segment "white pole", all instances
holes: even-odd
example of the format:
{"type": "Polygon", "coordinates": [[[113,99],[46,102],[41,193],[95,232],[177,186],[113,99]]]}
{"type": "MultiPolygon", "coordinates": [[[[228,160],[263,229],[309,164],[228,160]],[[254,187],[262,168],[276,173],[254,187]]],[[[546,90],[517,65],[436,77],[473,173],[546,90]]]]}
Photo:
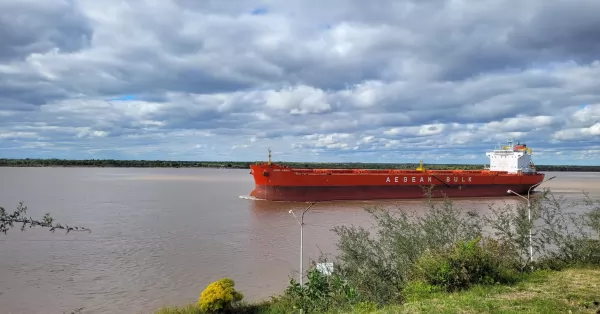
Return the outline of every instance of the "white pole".
{"type": "Polygon", "coordinates": [[[531,208],[530,195],[531,189],[542,184],[542,183],[546,182],[555,178],[557,176],[553,176],[543,181],[531,186],[528,190],[527,198],[511,190],[509,190],[506,192],[514,194],[526,200],[527,201],[528,215],[528,220],[530,224],[529,233],[529,261],[531,262],[533,259],[532,235],[532,230],[533,226],[531,226],[531,208]]]}
{"type": "Polygon", "coordinates": [[[528,220],[530,224],[529,233],[529,251],[530,263],[533,259],[533,255],[532,240],[532,230],[533,226],[531,224],[531,205],[529,197],[529,194],[527,199],[528,209],[528,220]]]}
{"type": "Polygon", "coordinates": [[[290,212],[294,217],[300,226],[300,267],[299,282],[302,287],[303,283],[303,225],[304,225],[303,221],[304,215],[315,203],[313,202],[303,211],[300,222],[298,220],[293,211],[294,210],[289,210],[289,214],[290,212]]]}
{"type": "Polygon", "coordinates": [[[303,286],[303,222],[301,222],[300,229],[300,285],[303,286]]]}

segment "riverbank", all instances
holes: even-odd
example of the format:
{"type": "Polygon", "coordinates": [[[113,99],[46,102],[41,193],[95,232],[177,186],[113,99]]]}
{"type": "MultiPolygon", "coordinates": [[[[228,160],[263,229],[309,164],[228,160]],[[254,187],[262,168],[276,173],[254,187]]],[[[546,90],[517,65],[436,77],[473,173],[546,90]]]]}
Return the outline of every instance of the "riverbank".
{"type": "MultiPolygon", "coordinates": [[[[600,267],[579,267],[558,271],[542,270],[523,275],[519,281],[512,285],[478,285],[464,291],[449,293],[427,284],[418,282],[411,283],[406,290],[406,302],[400,305],[391,305],[375,310],[357,308],[349,311],[332,311],[328,313],[364,313],[375,314],[408,313],[574,313],[596,313],[600,311],[600,267]]],[[[273,314],[280,313],[292,313],[294,309],[282,309],[277,304],[265,302],[261,304],[248,305],[239,309],[239,313],[273,314]]],[[[204,314],[194,303],[183,307],[169,307],[160,309],[154,314],[204,314]]]]}
{"type": "Polygon", "coordinates": [[[337,245],[340,252],[336,257],[321,256],[317,262],[333,262],[334,268],[327,275],[313,263],[305,273],[306,282],[301,286],[293,277],[285,290],[270,301],[256,304],[245,304],[231,278],[209,284],[199,296],[198,305],[191,304],[185,307],[160,309],[156,314],[225,313],[259,313],[270,314],[289,313],[301,309],[306,313],[452,313],[456,312],[549,313],[580,313],[590,311],[594,302],[600,302],[600,241],[600,201],[590,199],[587,195],[578,203],[568,204],[545,189],[538,197],[531,199],[531,207],[525,204],[490,206],[491,215],[457,209],[449,198],[442,203],[426,198],[423,208],[411,214],[405,211],[392,212],[379,208],[365,208],[375,219],[375,231],[353,226],[340,226],[333,229],[339,238],[337,245]]]}
{"type": "MultiPolygon", "coordinates": [[[[0,167],[99,167],[122,168],[214,168],[237,169],[249,169],[249,166],[256,162],[244,161],[204,161],[150,160],[102,160],[98,159],[78,160],[56,159],[0,159],[0,167]]],[[[277,162],[281,164],[298,168],[326,168],[333,169],[346,168],[369,169],[414,169],[419,166],[417,163],[318,163],[296,162],[277,162]]],[[[577,165],[536,165],[538,171],[575,172],[600,172],[600,165],[589,165],[585,166],[577,165]]],[[[467,170],[473,170],[484,169],[482,164],[425,164],[424,165],[425,169],[448,170],[460,169],[467,170]]]]}

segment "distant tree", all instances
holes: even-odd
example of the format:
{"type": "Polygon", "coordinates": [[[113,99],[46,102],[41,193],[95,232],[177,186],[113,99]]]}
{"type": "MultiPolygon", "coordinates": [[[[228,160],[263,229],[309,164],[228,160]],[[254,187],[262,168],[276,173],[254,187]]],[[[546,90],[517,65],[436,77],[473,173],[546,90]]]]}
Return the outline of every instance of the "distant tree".
{"type": "Polygon", "coordinates": [[[91,232],[91,230],[84,227],[63,225],[59,223],[54,223],[54,219],[51,217],[50,213],[46,213],[40,221],[27,216],[27,207],[21,201],[17,208],[13,213],[9,213],[0,205],[0,231],[7,235],[7,231],[19,224],[21,225],[21,231],[24,231],[27,226],[30,228],[37,227],[42,227],[49,228],[49,231],[53,232],[57,229],[61,229],[66,230],[66,234],[72,231],[86,231],[91,232]]]}

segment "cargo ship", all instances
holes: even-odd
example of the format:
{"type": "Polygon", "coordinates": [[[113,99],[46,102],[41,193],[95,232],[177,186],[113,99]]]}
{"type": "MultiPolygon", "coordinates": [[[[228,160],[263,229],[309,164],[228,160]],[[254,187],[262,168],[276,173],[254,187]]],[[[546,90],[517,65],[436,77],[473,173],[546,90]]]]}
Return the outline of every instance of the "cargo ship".
{"type": "Polygon", "coordinates": [[[414,170],[378,169],[337,169],[295,168],[271,162],[271,152],[269,148],[268,161],[250,165],[250,174],[254,177],[255,187],[250,196],[263,200],[309,202],[344,200],[407,199],[424,198],[430,193],[432,197],[486,197],[506,195],[509,190],[525,195],[531,187],[543,181],[545,174],[537,172],[531,157],[532,149],[521,143],[514,144],[508,140],[508,145],[500,146],[486,153],[490,160],[489,167],[484,167],[480,170],[431,170],[423,168],[423,162],[414,170]]]}

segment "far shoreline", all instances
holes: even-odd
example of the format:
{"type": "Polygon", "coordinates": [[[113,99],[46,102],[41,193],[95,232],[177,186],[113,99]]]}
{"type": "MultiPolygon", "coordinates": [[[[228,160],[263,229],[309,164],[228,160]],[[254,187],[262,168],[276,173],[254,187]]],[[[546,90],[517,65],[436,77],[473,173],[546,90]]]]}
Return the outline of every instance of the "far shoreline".
{"type": "MultiPolygon", "coordinates": [[[[35,159],[31,158],[19,159],[4,159],[0,158],[0,167],[23,168],[199,168],[222,169],[249,169],[251,164],[260,163],[265,161],[188,161],[166,160],[122,160],[100,159],[75,160],[61,159],[35,159]]],[[[298,168],[320,168],[339,169],[343,168],[370,169],[414,169],[420,165],[417,163],[390,163],[330,162],[296,162],[272,161],[278,164],[298,168]]],[[[537,170],[541,172],[600,172],[600,165],[537,165],[537,170]]],[[[425,169],[440,170],[479,170],[484,168],[484,164],[424,164],[425,169]]]]}

